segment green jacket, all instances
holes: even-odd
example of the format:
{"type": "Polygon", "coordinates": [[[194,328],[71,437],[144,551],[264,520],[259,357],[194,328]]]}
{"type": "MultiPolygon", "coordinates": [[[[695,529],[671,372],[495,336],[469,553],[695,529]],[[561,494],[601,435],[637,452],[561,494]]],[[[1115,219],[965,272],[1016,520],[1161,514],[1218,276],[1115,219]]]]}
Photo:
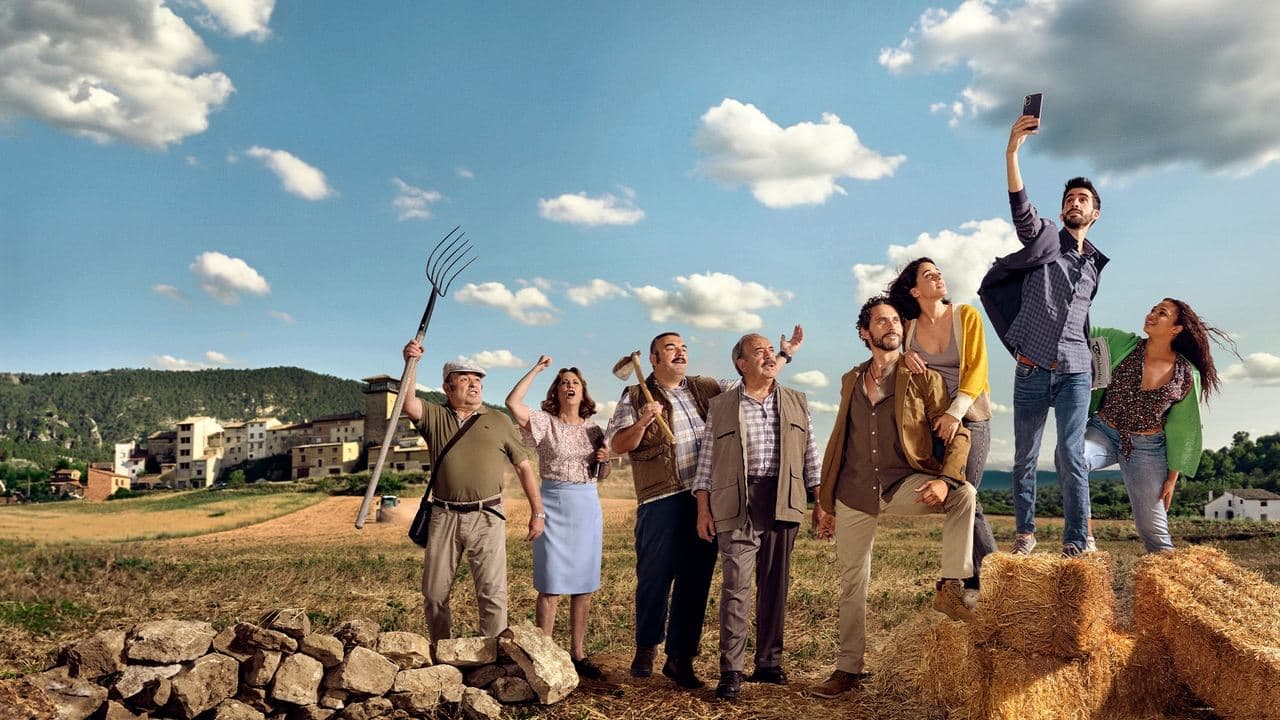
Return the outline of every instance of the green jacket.
{"type": "MultiPolygon", "coordinates": [[[[1202,455],[1202,430],[1198,402],[1201,389],[1200,373],[1191,365],[1193,386],[1184,398],[1171,406],[1167,414],[1164,425],[1167,463],[1169,468],[1189,477],[1194,477],[1202,455]]],[[[1134,350],[1141,339],[1139,335],[1112,328],[1093,328],[1090,335],[1104,338],[1110,350],[1112,372],[1134,350]]],[[[1090,415],[1096,414],[1101,406],[1106,387],[1093,390],[1090,407],[1090,415]]]]}

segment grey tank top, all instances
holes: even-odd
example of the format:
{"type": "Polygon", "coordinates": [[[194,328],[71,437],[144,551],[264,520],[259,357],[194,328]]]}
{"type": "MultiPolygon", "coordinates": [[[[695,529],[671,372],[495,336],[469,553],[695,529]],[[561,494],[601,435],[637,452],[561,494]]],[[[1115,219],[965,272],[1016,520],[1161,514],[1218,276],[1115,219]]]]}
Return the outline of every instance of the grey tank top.
{"type": "Polygon", "coordinates": [[[952,331],[949,345],[940,353],[934,354],[926,352],[921,346],[918,336],[913,334],[910,349],[916,351],[925,361],[930,369],[937,371],[943,378],[948,396],[954,400],[958,392],[960,369],[959,339],[955,335],[955,324],[952,322],[952,331]]]}

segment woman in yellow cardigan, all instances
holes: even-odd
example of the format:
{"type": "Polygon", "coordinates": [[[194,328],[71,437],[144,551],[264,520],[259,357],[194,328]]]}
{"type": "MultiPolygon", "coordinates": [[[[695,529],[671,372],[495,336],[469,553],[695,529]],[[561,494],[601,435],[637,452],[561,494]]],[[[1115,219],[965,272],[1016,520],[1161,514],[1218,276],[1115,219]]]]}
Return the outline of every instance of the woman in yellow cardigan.
{"type": "MultiPolygon", "coordinates": [[[[983,322],[976,308],[967,304],[954,305],[946,298],[947,287],[941,271],[930,258],[924,257],[909,262],[887,289],[890,300],[906,323],[906,335],[903,347],[905,364],[911,372],[922,372],[928,367],[940,373],[953,400],[946,413],[935,421],[934,431],[943,442],[949,443],[962,423],[969,431],[971,440],[965,475],[975,488],[980,486],[990,446],[989,421],[991,417],[988,374],[988,362],[983,322]]],[[[977,589],[982,559],[998,548],[979,502],[975,509],[973,554],[974,576],[966,581],[966,587],[977,589]]]]}

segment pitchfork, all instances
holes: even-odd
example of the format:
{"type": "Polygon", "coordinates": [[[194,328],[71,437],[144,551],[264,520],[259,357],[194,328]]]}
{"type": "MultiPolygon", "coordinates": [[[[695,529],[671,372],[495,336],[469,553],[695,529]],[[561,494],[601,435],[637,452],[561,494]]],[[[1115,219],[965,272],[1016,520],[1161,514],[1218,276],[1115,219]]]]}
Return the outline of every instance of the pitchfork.
{"type": "MultiPolygon", "coordinates": [[[[428,259],[425,272],[431,284],[431,292],[415,338],[419,344],[423,341],[438,297],[444,297],[457,276],[476,260],[475,256],[468,257],[472,247],[469,241],[465,240],[465,231],[454,237],[460,228],[460,224],[452,230],[436,245],[428,259]]],[[[408,379],[414,372],[419,358],[410,358],[405,365],[398,392],[376,463],[355,523],[357,529],[363,528],[390,448],[393,444],[399,419],[408,393],[416,393],[416,388],[407,386],[408,379]]]]}

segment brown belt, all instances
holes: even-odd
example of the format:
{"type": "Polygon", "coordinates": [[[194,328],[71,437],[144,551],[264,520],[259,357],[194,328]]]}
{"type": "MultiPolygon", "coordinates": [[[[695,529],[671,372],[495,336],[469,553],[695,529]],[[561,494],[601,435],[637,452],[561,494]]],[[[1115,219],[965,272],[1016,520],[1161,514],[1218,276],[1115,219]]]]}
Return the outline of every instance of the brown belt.
{"type": "MultiPolygon", "coordinates": [[[[1017,354],[1016,359],[1017,363],[1031,367],[1040,367],[1027,356],[1021,354],[1017,354]]],[[[1048,370],[1055,370],[1058,364],[1056,360],[1048,366],[1048,370]]]]}
{"type": "Polygon", "coordinates": [[[495,507],[500,505],[502,498],[499,496],[487,500],[468,502],[453,502],[435,498],[431,500],[433,506],[447,509],[454,512],[465,513],[480,511],[495,507]]]}

